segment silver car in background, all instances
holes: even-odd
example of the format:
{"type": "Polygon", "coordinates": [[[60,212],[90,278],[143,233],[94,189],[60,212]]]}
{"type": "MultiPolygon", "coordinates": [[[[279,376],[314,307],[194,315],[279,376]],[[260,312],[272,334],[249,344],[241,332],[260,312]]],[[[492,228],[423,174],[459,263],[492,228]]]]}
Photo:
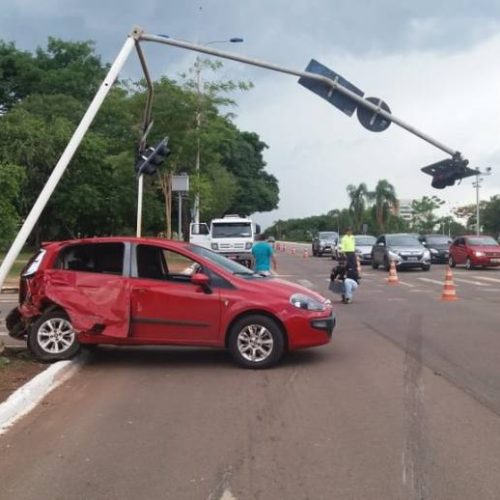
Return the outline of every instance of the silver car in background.
{"type": "Polygon", "coordinates": [[[354,235],[355,239],[355,252],[361,264],[370,264],[372,261],[372,248],[376,241],[376,237],[371,235],[361,234],[354,235]]]}
{"type": "Polygon", "coordinates": [[[375,244],[372,249],[372,268],[376,270],[379,266],[383,266],[387,271],[390,269],[390,262],[394,259],[397,269],[412,268],[420,268],[425,271],[429,271],[431,266],[431,255],[429,250],[425,248],[415,235],[403,233],[398,234],[387,234],[379,236],[375,244]]]}

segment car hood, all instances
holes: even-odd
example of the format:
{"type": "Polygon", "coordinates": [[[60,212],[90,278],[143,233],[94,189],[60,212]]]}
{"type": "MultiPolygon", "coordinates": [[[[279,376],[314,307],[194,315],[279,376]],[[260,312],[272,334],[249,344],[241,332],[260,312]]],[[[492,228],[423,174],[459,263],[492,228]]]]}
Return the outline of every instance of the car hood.
{"type": "Polygon", "coordinates": [[[431,249],[442,250],[447,250],[449,249],[449,245],[447,244],[429,244],[428,243],[427,248],[431,249]]]}
{"type": "Polygon", "coordinates": [[[396,253],[409,254],[421,254],[425,249],[425,247],[421,246],[388,246],[389,250],[396,253]]]}
{"type": "Polygon", "coordinates": [[[367,253],[371,252],[373,245],[356,245],[355,249],[363,253],[367,253]]]}
{"type": "Polygon", "coordinates": [[[254,279],[250,281],[246,281],[246,284],[259,289],[259,292],[271,294],[275,296],[279,294],[287,298],[295,293],[301,293],[313,298],[321,302],[325,302],[326,298],[318,293],[310,289],[305,287],[280,278],[276,278],[271,276],[260,279],[254,279]]]}
{"type": "Polygon", "coordinates": [[[495,253],[499,253],[500,255],[500,246],[492,245],[470,245],[469,248],[474,251],[484,252],[495,253]]]}

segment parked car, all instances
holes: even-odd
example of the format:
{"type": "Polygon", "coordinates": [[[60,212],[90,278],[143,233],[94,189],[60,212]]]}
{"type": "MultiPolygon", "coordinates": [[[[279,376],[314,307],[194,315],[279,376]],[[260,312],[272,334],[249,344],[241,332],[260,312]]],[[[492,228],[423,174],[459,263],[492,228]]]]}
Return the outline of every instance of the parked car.
{"type": "Polygon", "coordinates": [[[472,269],[476,267],[500,266],[500,245],[495,239],[490,236],[482,236],[464,235],[456,238],[450,247],[449,266],[453,267],[464,264],[467,269],[472,269]]]}
{"type": "Polygon", "coordinates": [[[419,239],[423,244],[430,252],[431,256],[431,263],[447,263],[449,258],[449,247],[453,240],[448,236],[440,234],[423,234],[419,239]]]}
{"type": "Polygon", "coordinates": [[[431,258],[430,251],[424,247],[415,235],[402,233],[400,234],[387,234],[379,236],[375,244],[372,249],[372,268],[376,269],[381,265],[389,271],[391,259],[395,261],[397,269],[410,268],[420,268],[425,271],[429,271],[431,264],[431,258]]]}
{"type": "Polygon", "coordinates": [[[331,254],[333,258],[336,258],[337,253],[337,249],[339,238],[338,232],[333,231],[321,231],[316,233],[312,241],[312,256],[321,256],[326,253],[331,254]]]}
{"type": "Polygon", "coordinates": [[[116,237],[87,239],[48,243],[37,252],[22,271],[20,281],[19,305],[5,318],[9,334],[16,338],[26,337],[29,350],[41,361],[55,361],[70,358],[76,354],[82,345],[110,344],[119,345],[177,345],[228,348],[236,361],[244,367],[263,368],[277,363],[285,351],[329,343],[336,321],[331,302],[307,288],[274,277],[263,277],[209,249],[188,243],[157,239],[116,237]]]}
{"type": "Polygon", "coordinates": [[[371,235],[359,234],[361,235],[355,235],[355,252],[361,264],[370,264],[372,261],[372,248],[376,241],[376,237],[371,235]]]}

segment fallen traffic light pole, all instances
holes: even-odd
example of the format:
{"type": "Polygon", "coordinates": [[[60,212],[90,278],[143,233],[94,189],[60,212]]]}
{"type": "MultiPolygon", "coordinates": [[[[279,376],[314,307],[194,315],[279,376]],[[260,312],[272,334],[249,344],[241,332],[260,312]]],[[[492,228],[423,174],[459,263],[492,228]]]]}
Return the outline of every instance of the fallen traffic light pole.
{"type": "MultiPolygon", "coordinates": [[[[363,126],[373,131],[383,131],[390,123],[394,123],[411,133],[450,155],[453,163],[442,165],[434,172],[428,172],[435,180],[437,175],[445,175],[445,179],[438,181],[436,187],[444,187],[454,180],[473,174],[477,171],[467,172],[473,170],[466,167],[467,162],[458,151],[448,147],[394,116],[384,102],[375,98],[364,98],[362,93],[351,84],[333,72],[327,73],[336,75],[331,77],[309,71],[300,71],[226,52],[160,35],[146,34],[141,27],[134,27],[130,33],[101,85],[48,179],[7,253],[0,267],[0,290],[3,285],[7,275],[25,243],[72,158],[131,52],[135,47],[147,82],[148,90],[142,133],[139,149],[141,153],[145,150],[146,138],[152,127],[151,115],[153,96],[153,87],[140,42],[154,42],[194,51],[259,67],[273,71],[300,77],[302,85],[306,81],[316,81],[323,90],[323,97],[334,104],[334,98],[341,94],[345,102],[350,102],[352,111],[345,113],[351,115],[354,109],[360,105],[363,112],[361,117],[358,109],[358,117],[363,126]],[[380,128],[373,127],[378,120],[387,122],[380,128]],[[346,81],[347,87],[341,83],[346,81]],[[349,90],[349,86],[357,91],[349,90]],[[450,176],[450,165],[452,172],[450,176]]],[[[138,235],[140,235],[140,221],[138,221],[138,235]]]]}

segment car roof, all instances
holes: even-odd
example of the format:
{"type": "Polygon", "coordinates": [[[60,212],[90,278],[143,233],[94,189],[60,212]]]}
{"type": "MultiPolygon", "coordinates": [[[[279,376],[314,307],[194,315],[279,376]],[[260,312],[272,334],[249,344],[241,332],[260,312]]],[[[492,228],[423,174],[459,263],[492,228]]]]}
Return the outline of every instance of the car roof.
{"type": "Polygon", "coordinates": [[[143,237],[121,236],[111,236],[107,237],[96,237],[75,239],[67,240],[43,242],[41,246],[45,248],[55,246],[60,247],[70,245],[106,243],[124,243],[126,242],[138,244],[145,243],[154,244],[163,243],[167,243],[171,246],[180,248],[184,248],[190,244],[187,242],[165,239],[166,238],[143,237]]]}

